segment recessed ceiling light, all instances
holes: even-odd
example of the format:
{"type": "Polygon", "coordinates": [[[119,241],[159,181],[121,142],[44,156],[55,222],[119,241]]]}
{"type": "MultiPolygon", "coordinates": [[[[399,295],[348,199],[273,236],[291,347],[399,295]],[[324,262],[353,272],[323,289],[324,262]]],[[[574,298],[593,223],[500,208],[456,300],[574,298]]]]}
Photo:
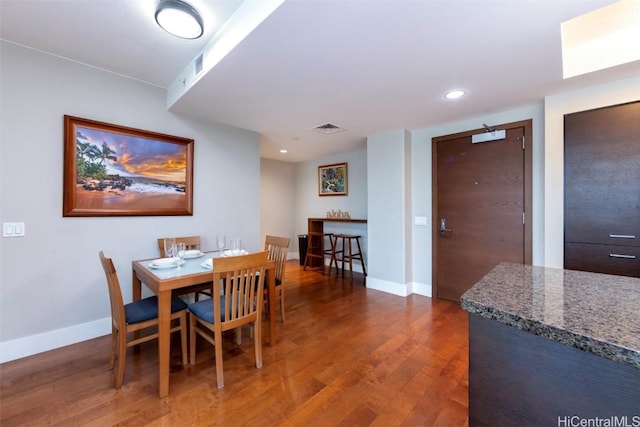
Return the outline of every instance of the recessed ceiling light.
{"type": "Polygon", "coordinates": [[[446,99],[456,99],[461,97],[466,93],[462,90],[455,90],[448,92],[445,96],[446,99]]]}
{"type": "Polygon", "coordinates": [[[285,149],[281,149],[280,152],[280,153],[284,153],[282,154],[289,152],[285,149]]]}

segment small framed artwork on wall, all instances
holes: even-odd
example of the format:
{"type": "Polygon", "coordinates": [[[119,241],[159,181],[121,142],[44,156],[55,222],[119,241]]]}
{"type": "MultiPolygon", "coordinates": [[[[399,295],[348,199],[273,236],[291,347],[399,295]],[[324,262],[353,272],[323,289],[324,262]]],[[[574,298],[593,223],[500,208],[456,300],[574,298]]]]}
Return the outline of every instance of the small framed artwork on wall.
{"type": "Polygon", "coordinates": [[[319,165],[318,170],[319,196],[346,196],[348,193],[348,175],[347,162],[333,164],[320,166],[319,165]]]}

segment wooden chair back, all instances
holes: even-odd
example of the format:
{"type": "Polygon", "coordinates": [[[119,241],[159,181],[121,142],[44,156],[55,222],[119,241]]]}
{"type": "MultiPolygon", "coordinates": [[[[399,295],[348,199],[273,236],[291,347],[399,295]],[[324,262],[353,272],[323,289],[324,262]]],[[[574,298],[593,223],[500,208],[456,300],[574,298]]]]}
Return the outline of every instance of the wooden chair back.
{"type": "Polygon", "coordinates": [[[213,258],[213,295],[214,313],[221,313],[221,322],[215,322],[221,331],[230,330],[247,323],[253,322],[260,318],[263,300],[263,293],[265,270],[265,266],[268,261],[268,251],[233,257],[223,257],[213,258]],[[225,306],[221,308],[221,298],[224,294],[225,306]]]}
{"type": "MultiPolygon", "coordinates": [[[[201,250],[201,240],[200,236],[185,236],[183,237],[176,237],[175,239],[176,243],[185,243],[186,250],[201,250]]],[[[165,256],[164,245],[164,238],[158,238],[157,241],[160,254],[161,258],[165,256]]]]}
{"type": "Polygon", "coordinates": [[[273,260],[275,263],[275,275],[277,284],[281,284],[284,279],[285,271],[285,266],[287,259],[290,242],[289,238],[267,235],[265,241],[265,250],[269,251],[269,260],[273,260]]]}
{"type": "Polygon", "coordinates": [[[126,325],[123,299],[120,286],[119,281],[115,267],[111,259],[106,257],[102,251],[100,251],[99,256],[107,281],[110,301],[112,320],[112,324],[115,329],[120,329],[126,325]]]}

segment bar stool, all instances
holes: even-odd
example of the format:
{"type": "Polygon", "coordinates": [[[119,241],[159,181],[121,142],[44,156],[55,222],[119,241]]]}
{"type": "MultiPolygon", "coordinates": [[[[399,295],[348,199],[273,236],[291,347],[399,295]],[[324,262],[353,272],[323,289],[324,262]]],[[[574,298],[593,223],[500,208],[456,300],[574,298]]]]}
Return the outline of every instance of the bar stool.
{"type": "Polygon", "coordinates": [[[367,274],[366,269],[365,262],[363,258],[360,241],[361,235],[337,234],[335,236],[334,234],[335,242],[333,246],[335,255],[334,255],[336,262],[336,270],[337,268],[337,261],[341,261],[341,269],[343,277],[344,275],[344,263],[348,261],[350,274],[350,280],[353,281],[353,260],[360,261],[364,275],[364,280],[366,285],[366,278],[367,274]],[[357,247],[357,252],[354,253],[352,243],[354,239],[357,247]],[[341,250],[337,252],[338,244],[338,240],[340,240],[341,246],[341,250]]]}
{"type": "MultiPolygon", "coordinates": [[[[324,275],[325,257],[327,256],[332,257],[334,246],[332,238],[334,233],[310,232],[308,236],[309,238],[303,269],[306,271],[307,267],[320,269],[324,275]],[[329,238],[329,249],[325,249],[325,239],[329,238]]],[[[329,274],[331,270],[331,263],[334,262],[337,270],[337,262],[332,258],[330,257],[329,274]]]]}
{"type": "Polygon", "coordinates": [[[328,273],[330,276],[331,272],[332,266],[335,265],[337,275],[339,271],[337,263],[337,256],[343,253],[342,249],[338,250],[337,245],[338,237],[332,233],[327,233],[327,236],[329,236],[330,248],[325,250],[325,255],[328,255],[330,259],[328,273]]]}

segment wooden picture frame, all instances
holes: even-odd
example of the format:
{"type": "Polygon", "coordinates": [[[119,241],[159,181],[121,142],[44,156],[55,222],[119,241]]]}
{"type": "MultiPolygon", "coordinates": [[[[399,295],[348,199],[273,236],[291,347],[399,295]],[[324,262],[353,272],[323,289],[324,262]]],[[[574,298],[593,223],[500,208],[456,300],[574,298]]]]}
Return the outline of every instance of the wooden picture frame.
{"type": "Polygon", "coordinates": [[[193,162],[194,140],[65,115],[64,124],[63,217],[118,216],[173,216],[193,214],[193,162]]]}
{"type": "Polygon", "coordinates": [[[348,175],[347,162],[333,164],[320,166],[318,166],[318,173],[319,196],[344,196],[348,195],[348,175]]]}

